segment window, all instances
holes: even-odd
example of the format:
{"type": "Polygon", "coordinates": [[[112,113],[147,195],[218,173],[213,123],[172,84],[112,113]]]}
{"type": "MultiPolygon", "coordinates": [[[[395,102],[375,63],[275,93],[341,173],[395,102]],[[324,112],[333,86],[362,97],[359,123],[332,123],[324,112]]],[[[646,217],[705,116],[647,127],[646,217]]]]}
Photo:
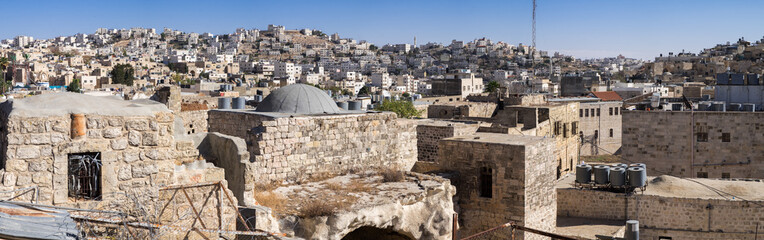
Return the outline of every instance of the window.
{"type": "Polygon", "coordinates": [[[583,109],[579,109],[579,113],[580,111],[579,115],[581,115],[578,117],[583,117],[584,115],[584,110],[583,109]]]}
{"type": "Polygon", "coordinates": [[[609,129],[609,137],[612,138],[614,137],[614,133],[613,129],[609,129]]]}
{"type": "Polygon", "coordinates": [[[492,198],[492,169],[488,167],[482,167],[480,171],[480,197],[488,198],[492,198]]]}
{"type": "Polygon", "coordinates": [[[589,109],[585,109],[585,117],[589,117],[589,109]]]}
{"type": "Polygon", "coordinates": [[[708,140],[708,133],[706,132],[700,132],[698,133],[697,134],[697,142],[707,142],[708,140]]]}
{"type": "Polygon", "coordinates": [[[598,130],[595,130],[593,138],[595,141],[598,139],[598,130]]]}
{"type": "Polygon", "coordinates": [[[672,240],[672,237],[660,236],[659,235],[658,240],[672,240]]]}
{"type": "Polygon", "coordinates": [[[561,122],[560,121],[556,121],[554,125],[554,135],[560,135],[561,122]]]}
{"type": "Polygon", "coordinates": [[[609,115],[613,115],[614,114],[614,110],[611,106],[609,109],[609,115]]]}
{"type": "Polygon", "coordinates": [[[697,174],[697,178],[708,178],[708,173],[706,172],[698,172],[697,174]]]}
{"type": "Polygon", "coordinates": [[[615,115],[619,115],[620,108],[616,107],[615,110],[615,115]]]}
{"type": "Polygon", "coordinates": [[[578,122],[572,122],[571,125],[571,135],[575,135],[578,130],[578,122]]]}
{"type": "Polygon", "coordinates": [[[600,116],[600,108],[597,108],[596,111],[596,116],[600,116]]]}
{"type": "Polygon", "coordinates": [[[730,142],[730,133],[722,133],[722,142],[730,142]]]}
{"type": "Polygon", "coordinates": [[[730,173],[722,173],[722,178],[725,179],[729,179],[730,177],[730,173]]]}
{"type": "Polygon", "coordinates": [[[89,153],[69,154],[68,179],[68,183],[69,197],[80,199],[100,199],[102,193],[101,188],[101,164],[100,153],[89,153]]]}
{"type": "Polygon", "coordinates": [[[568,137],[568,132],[567,125],[569,124],[565,123],[563,125],[562,134],[563,132],[563,137],[566,138],[568,137]]]}

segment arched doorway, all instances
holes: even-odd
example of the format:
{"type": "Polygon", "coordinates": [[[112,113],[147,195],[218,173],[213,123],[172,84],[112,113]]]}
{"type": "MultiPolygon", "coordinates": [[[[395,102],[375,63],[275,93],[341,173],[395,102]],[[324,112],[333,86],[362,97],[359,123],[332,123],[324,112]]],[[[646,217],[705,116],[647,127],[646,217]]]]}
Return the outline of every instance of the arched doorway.
{"type": "Polygon", "coordinates": [[[398,232],[391,229],[384,229],[373,227],[368,226],[364,226],[357,229],[351,232],[341,239],[344,240],[416,240],[411,236],[409,236],[403,233],[398,232]]]}

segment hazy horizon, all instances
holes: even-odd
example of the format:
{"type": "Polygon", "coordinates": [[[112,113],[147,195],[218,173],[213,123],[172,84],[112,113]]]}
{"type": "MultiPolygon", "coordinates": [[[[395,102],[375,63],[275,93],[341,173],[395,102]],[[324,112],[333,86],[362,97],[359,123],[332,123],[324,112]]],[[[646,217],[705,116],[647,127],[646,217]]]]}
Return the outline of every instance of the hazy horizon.
{"type": "MultiPolygon", "coordinates": [[[[74,2],[42,1],[34,6],[20,2],[5,3],[6,23],[0,35],[0,40],[22,35],[45,39],[82,33],[93,33],[98,28],[127,28],[136,27],[155,28],[160,32],[165,27],[191,32],[222,34],[234,32],[239,27],[264,29],[269,24],[283,25],[288,29],[308,28],[321,30],[328,34],[339,33],[341,37],[368,41],[378,45],[390,43],[412,43],[416,35],[418,44],[430,42],[449,44],[452,39],[467,41],[484,37],[513,44],[531,44],[532,1],[476,1],[467,3],[454,1],[420,2],[394,1],[382,3],[347,1],[318,2],[314,1],[267,2],[234,1],[217,2],[213,6],[206,1],[191,0],[187,1],[149,1],[113,2],[88,1],[74,2]]],[[[537,45],[539,50],[564,53],[580,58],[614,57],[620,54],[628,57],[652,60],[660,54],[685,51],[695,53],[720,43],[733,42],[742,36],[751,41],[759,40],[764,32],[748,28],[764,22],[764,17],[756,11],[764,8],[764,2],[750,1],[733,1],[737,8],[717,6],[721,4],[734,5],[730,2],[700,1],[645,1],[635,2],[603,1],[572,2],[557,0],[537,0],[537,45]]]]}

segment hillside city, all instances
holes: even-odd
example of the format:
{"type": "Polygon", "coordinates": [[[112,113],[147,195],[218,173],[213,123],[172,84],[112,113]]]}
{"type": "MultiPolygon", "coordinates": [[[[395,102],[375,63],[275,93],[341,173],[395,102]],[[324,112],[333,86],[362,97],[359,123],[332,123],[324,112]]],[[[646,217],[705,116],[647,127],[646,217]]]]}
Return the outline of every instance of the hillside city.
{"type": "Polygon", "coordinates": [[[409,43],[378,44],[311,29],[294,29],[272,24],[263,29],[239,28],[228,34],[197,33],[165,28],[97,29],[93,32],[43,39],[23,35],[0,41],[0,136],[0,239],[70,239],[93,238],[146,239],[667,239],[755,239],[764,228],[764,38],[752,42],[743,38],[711,46],[698,52],[667,52],[647,61],[623,56],[583,59],[521,43],[515,44],[483,38],[442,43],[418,43],[414,35],[409,43]]]}

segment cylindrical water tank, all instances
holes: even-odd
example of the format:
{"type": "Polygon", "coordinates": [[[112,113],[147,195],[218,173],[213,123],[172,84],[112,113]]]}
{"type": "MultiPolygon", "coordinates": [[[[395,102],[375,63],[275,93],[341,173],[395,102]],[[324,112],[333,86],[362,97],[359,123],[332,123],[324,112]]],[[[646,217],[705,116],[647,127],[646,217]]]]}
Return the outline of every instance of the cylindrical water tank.
{"type": "Polygon", "coordinates": [[[361,102],[359,101],[348,101],[348,110],[361,110],[361,102]]]}
{"type": "Polygon", "coordinates": [[[615,167],[619,167],[625,169],[629,167],[629,165],[624,163],[619,163],[612,165],[615,167]]]}
{"type": "Polygon", "coordinates": [[[592,168],[590,165],[584,164],[580,164],[576,166],[576,182],[579,183],[587,184],[591,182],[591,176],[592,168]]]}
{"type": "Polygon", "coordinates": [[[711,103],[709,102],[702,102],[698,104],[698,110],[701,111],[712,111],[711,107],[711,103]]]}
{"type": "Polygon", "coordinates": [[[741,107],[741,111],[750,112],[754,112],[755,110],[755,104],[751,103],[743,103],[741,107]]]}
{"type": "Polygon", "coordinates": [[[348,103],[346,102],[338,102],[336,103],[338,107],[344,110],[348,110],[348,103]]]}
{"type": "Polygon", "coordinates": [[[640,167],[644,169],[645,171],[645,175],[647,170],[646,164],[642,163],[632,163],[634,164],[629,164],[629,166],[625,168],[629,169],[627,168],[630,167],[640,167]]]}
{"type": "Polygon", "coordinates": [[[636,220],[629,220],[627,221],[626,222],[626,229],[624,235],[625,239],[628,240],[639,240],[639,222],[636,220]]]}
{"type": "Polygon", "coordinates": [[[740,111],[742,108],[742,104],[738,103],[731,103],[728,110],[731,111],[740,111]]]}
{"type": "Polygon", "coordinates": [[[626,169],[621,167],[613,167],[610,169],[609,178],[611,186],[620,187],[625,185],[626,183],[626,169]]]}
{"type": "Polygon", "coordinates": [[[230,109],[231,107],[231,99],[229,98],[225,98],[226,97],[222,98],[218,98],[218,109],[230,109]]]}
{"type": "Polygon", "coordinates": [[[598,184],[607,184],[609,181],[610,167],[606,165],[598,165],[594,167],[594,175],[595,183],[598,184]]]}
{"type": "Polygon", "coordinates": [[[629,186],[634,187],[642,187],[646,186],[646,182],[647,178],[645,169],[641,167],[631,167],[627,169],[627,171],[629,186]]]}
{"type": "Polygon", "coordinates": [[[256,95],[263,95],[263,91],[261,90],[256,90],[256,95]]]}
{"type": "Polygon", "coordinates": [[[255,98],[255,102],[259,102],[258,103],[263,101],[263,96],[261,95],[255,95],[254,98],[255,98]]]}
{"type": "Polygon", "coordinates": [[[642,163],[631,163],[633,164],[629,164],[628,167],[640,167],[645,168],[646,166],[646,164],[642,163]]]}
{"type": "Polygon", "coordinates": [[[245,109],[246,103],[246,99],[242,97],[235,97],[237,98],[233,98],[232,107],[234,109],[245,109]]]}
{"type": "Polygon", "coordinates": [[[711,106],[713,112],[714,111],[722,111],[722,112],[726,110],[725,105],[723,102],[713,102],[711,106]]]}

